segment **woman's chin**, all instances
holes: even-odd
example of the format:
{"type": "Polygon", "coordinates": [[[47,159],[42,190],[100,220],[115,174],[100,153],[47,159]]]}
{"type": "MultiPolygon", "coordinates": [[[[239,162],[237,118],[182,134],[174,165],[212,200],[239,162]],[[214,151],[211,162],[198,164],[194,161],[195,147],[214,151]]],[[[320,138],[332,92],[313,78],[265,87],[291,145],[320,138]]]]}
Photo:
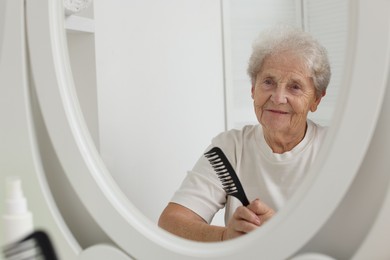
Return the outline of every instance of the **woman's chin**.
{"type": "Polygon", "coordinates": [[[261,121],[262,126],[266,129],[273,132],[279,132],[288,130],[290,127],[290,122],[289,118],[271,118],[273,119],[263,120],[261,121]]]}

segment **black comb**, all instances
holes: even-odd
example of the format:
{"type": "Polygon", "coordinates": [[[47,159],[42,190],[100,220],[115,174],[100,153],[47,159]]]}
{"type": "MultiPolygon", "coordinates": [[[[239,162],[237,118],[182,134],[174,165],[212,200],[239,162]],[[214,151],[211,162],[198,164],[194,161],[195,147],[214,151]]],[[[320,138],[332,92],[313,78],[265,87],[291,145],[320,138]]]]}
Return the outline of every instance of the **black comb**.
{"type": "Polygon", "coordinates": [[[18,260],[19,259],[35,259],[54,260],[58,259],[53,246],[49,237],[44,231],[35,231],[28,235],[19,241],[7,245],[3,248],[3,252],[6,259],[18,260]]]}
{"type": "Polygon", "coordinates": [[[209,151],[204,154],[206,158],[207,158],[214,169],[218,177],[222,183],[223,187],[225,191],[228,195],[233,196],[240,200],[243,205],[245,206],[249,205],[249,202],[239,179],[230,163],[225,155],[222,150],[218,147],[214,147],[209,151]]]}

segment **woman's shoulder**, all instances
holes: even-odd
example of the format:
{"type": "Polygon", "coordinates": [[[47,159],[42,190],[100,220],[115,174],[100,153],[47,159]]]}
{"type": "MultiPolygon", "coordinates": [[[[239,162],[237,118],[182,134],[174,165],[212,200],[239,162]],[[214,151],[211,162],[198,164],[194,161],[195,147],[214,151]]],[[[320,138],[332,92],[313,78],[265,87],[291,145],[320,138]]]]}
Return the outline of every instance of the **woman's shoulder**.
{"type": "Polygon", "coordinates": [[[228,158],[228,159],[234,168],[242,153],[242,149],[246,146],[245,144],[252,141],[255,136],[256,132],[260,130],[261,127],[258,125],[247,125],[239,129],[232,129],[222,132],[212,139],[212,143],[210,147],[219,147],[224,153],[228,158]]]}

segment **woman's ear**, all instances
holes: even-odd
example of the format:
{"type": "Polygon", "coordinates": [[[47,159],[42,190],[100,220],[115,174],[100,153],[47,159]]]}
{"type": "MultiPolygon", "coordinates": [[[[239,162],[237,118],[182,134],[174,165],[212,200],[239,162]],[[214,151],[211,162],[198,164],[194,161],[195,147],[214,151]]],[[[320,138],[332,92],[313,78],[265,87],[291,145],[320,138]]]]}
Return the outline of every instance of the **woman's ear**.
{"type": "Polygon", "coordinates": [[[254,98],[254,87],[252,84],[251,91],[251,96],[253,100],[254,98]]]}
{"type": "Polygon", "coordinates": [[[312,104],[310,108],[311,113],[312,112],[315,112],[317,109],[319,104],[320,104],[322,97],[324,97],[326,95],[326,91],[327,90],[323,91],[322,95],[316,97],[316,99],[312,104]]]}

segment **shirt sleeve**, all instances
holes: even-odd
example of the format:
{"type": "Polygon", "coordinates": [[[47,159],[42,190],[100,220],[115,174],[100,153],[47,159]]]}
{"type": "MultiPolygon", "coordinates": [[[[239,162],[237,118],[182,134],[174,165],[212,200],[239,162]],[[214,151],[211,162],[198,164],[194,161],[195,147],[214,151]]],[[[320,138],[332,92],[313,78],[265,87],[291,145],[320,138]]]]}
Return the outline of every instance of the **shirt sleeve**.
{"type": "Polygon", "coordinates": [[[179,188],[172,197],[171,202],[179,204],[193,211],[201,217],[209,224],[217,211],[223,208],[226,203],[226,194],[219,179],[218,178],[214,170],[205,156],[202,156],[191,171],[188,171],[186,176],[179,188]]]}

